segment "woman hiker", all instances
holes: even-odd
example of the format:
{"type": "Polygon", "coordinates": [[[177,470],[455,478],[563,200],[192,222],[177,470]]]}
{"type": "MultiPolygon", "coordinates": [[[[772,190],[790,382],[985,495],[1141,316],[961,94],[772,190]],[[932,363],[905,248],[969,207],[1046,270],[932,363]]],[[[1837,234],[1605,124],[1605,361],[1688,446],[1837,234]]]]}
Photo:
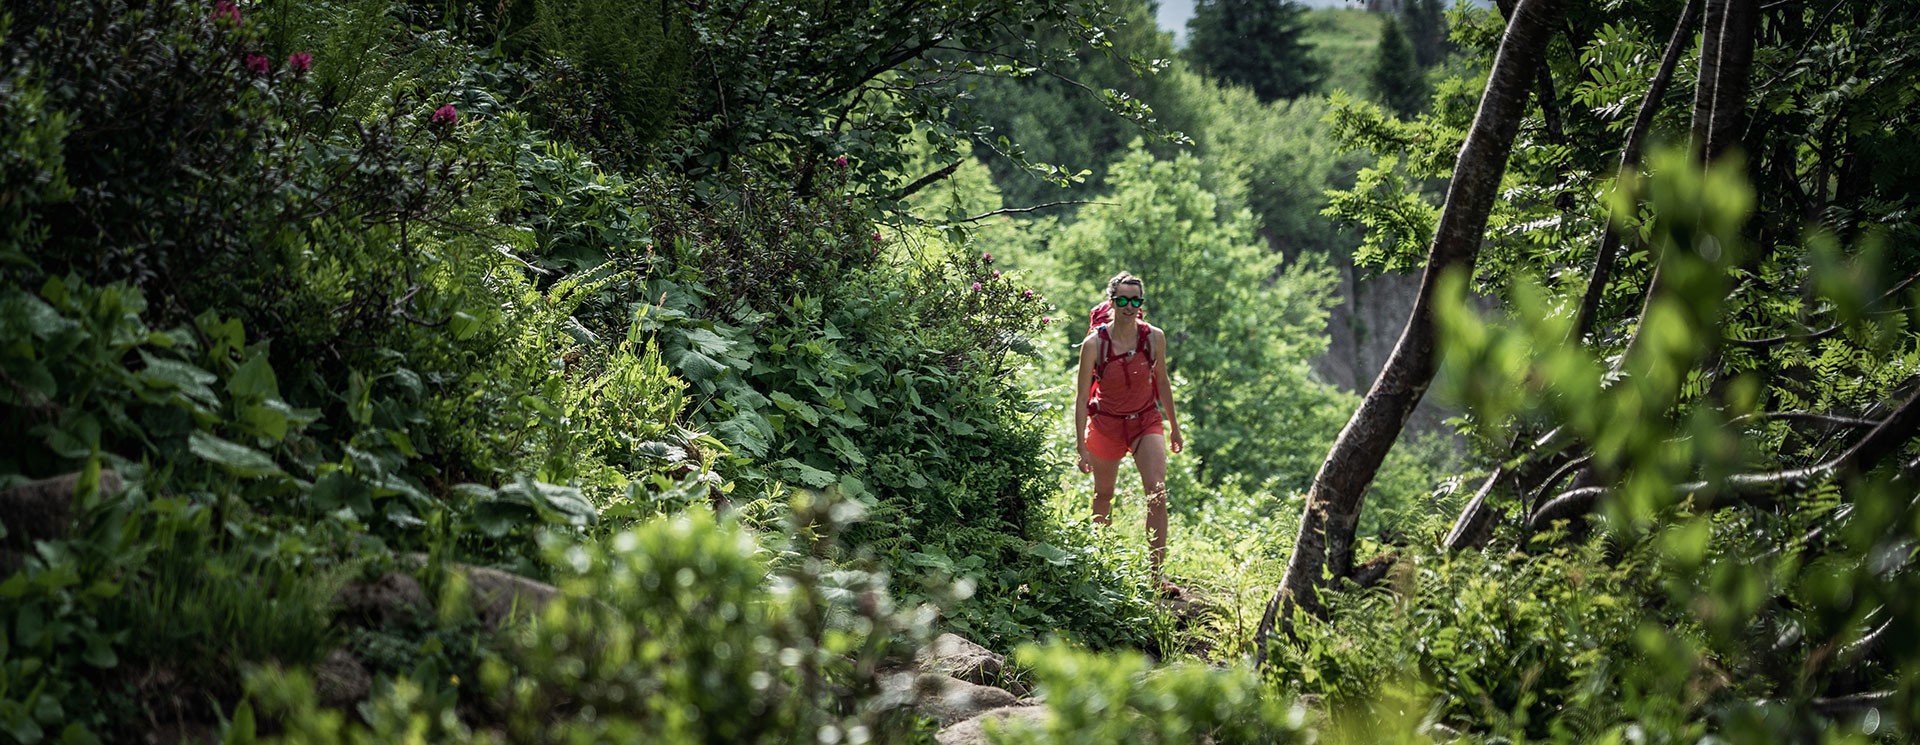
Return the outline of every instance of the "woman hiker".
{"type": "Polygon", "coordinates": [[[1177,597],[1183,590],[1163,578],[1167,533],[1167,452],[1179,453],[1184,448],[1166,368],[1169,357],[1164,332],[1143,321],[1144,287],[1142,279],[1123,271],[1107,282],[1107,302],[1093,310],[1091,328],[1081,345],[1076,389],[1075,424],[1079,471],[1094,474],[1093,518],[1097,524],[1107,525],[1121,460],[1132,453],[1146,495],[1151,567],[1157,591],[1177,597]],[[1110,320],[1103,312],[1110,306],[1110,320]]]}

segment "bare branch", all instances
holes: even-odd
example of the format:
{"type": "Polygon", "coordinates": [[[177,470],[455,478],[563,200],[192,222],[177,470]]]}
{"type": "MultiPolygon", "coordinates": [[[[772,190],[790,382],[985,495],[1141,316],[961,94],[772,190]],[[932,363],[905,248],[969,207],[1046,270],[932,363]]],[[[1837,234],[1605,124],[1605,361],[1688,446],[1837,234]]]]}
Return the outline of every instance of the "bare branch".
{"type": "Polygon", "coordinates": [[[893,195],[891,199],[896,201],[905,199],[932,184],[950,176],[964,163],[966,159],[959,159],[950,164],[918,179],[893,195]]]}
{"type": "Polygon", "coordinates": [[[999,209],[954,221],[953,223],[963,223],[976,221],[999,215],[1011,214],[1028,213],[1044,209],[1060,206],[1085,204],[1107,206],[1114,206],[1114,203],[1090,200],[1061,200],[1024,207],[999,209]]]}
{"type": "Polygon", "coordinates": [[[1484,545],[1490,539],[1493,525],[1501,513],[1489,507],[1486,503],[1498,482],[1509,473],[1505,467],[1497,468],[1482,483],[1469,503],[1464,507],[1442,544],[1450,551],[1459,551],[1484,545]]]}
{"type": "Polygon", "coordinates": [[[1535,511],[1528,521],[1529,526],[1532,530],[1539,531],[1549,529],[1555,521],[1572,519],[1590,513],[1594,504],[1607,492],[1604,487],[1590,486],[1569,491],[1558,495],[1535,511]]]}
{"type": "MultiPolygon", "coordinates": [[[[1739,504],[1763,504],[1782,493],[1869,470],[1886,458],[1898,453],[1920,428],[1920,392],[1917,392],[1844,453],[1816,465],[1770,472],[1736,474],[1717,484],[1699,481],[1674,486],[1676,495],[1697,495],[1699,508],[1707,510],[1739,504]]],[[[1547,528],[1556,520],[1569,519],[1588,513],[1606,491],[1604,487],[1588,486],[1559,494],[1536,510],[1528,522],[1535,531],[1547,528]]]]}
{"type": "Polygon", "coordinates": [[[1574,459],[1564,464],[1542,482],[1531,501],[1531,510],[1536,511],[1540,510],[1549,493],[1563,480],[1571,475],[1577,470],[1586,466],[1591,462],[1591,455],[1574,459]]]}
{"type": "Polygon", "coordinates": [[[1829,414],[1800,411],[1779,411],[1777,412],[1764,412],[1736,417],[1728,421],[1728,425],[1737,425],[1751,422],[1755,423],[1774,420],[1786,420],[1822,424],[1838,428],[1869,428],[1880,425],[1879,421],[1829,414]]]}

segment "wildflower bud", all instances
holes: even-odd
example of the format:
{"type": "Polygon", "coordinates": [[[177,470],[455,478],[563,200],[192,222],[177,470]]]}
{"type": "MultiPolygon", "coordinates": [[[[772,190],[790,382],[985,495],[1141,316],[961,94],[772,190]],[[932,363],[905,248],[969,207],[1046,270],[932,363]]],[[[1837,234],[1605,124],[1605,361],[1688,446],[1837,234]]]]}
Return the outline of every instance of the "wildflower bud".
{"type": "Polygon", "coordinates": [[[312,57],[311,53],[302,51],[290,54],[287,59],[288,66],[297,73],[304,73],[311,69],[312,57]]]}
{"type": "Polygon", "coordinates": [[[431,124],[437,126],[449,126],[457,124],[459,116],[457,109],[451,104],[446,104],[434,111],[430,119],[431,124]]]}
{"type": "Polygon", "coordinates": [[[882,240],[882,234],[877,231],[872,233],[870,237],[873,241],[877,242],[882,240]]]}
{"type": "Polygon", "coordinates": [[[998,280],[1001,276],[1001,271],[996,270],[991,273],[991,278],[998,280]]]}
{"type": "Polygon", "coordinates": [[[251,72],[256,75],[263,75],[268,73],[270,69],[270,61],[265,55],[254,53],[247,53],[244,58],[244,66],[251,72]]]}
{"type": "Polygon", "coordinates": [[[842,155],[834,158],[833,164],[837,167],[843,167],[847,166],[849,161],[846,156],[842,155]]]}
{"type": "Polygon", "coordinates": [[[982,286],[980,282],[973,282],[970,288],[974,291],[979,291],[982,286]]]}
{"type": "Polygon", "coordinates": [[[993,257],[991,253],[983,253],[982,258],[984,262],[989,264],[993,262],[993,257]]]}
{"type": "Polygon", "coordinates": [[[1034,292],[1030,289],[1026,289],[1023,293],[1023,300],[1031,300],[1034,296],[1034,292]]]}
{"type": "Polygon", "coordinates": [[[213,10],[208,16],[209,20],[215,23],[225,22],[237,26],[241,23],[241,12],[236,3],[231,0],[221,0],[215,4],[213,10]]]}

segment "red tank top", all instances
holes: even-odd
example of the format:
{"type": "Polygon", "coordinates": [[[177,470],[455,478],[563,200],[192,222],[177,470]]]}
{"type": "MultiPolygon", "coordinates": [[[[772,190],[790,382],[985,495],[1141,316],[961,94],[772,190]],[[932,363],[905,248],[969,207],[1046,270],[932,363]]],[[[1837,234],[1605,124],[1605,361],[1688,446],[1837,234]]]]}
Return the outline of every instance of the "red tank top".
{"type": "Polygon", "coordinates": [[[1158,390],[1154,374],[1154,365],[1149,344],[1152,327],[1143,321],[1137,321],[1137,342],[1133,349],[1122,352],[1115,349],[1106,326],[1102,326],[1098,332],[1106,356],[1098,362],[1090,392],[1090,409],[1096,413],[1114,416],[1128,416],[1143,413],[1155,406],[1158,390]]]}

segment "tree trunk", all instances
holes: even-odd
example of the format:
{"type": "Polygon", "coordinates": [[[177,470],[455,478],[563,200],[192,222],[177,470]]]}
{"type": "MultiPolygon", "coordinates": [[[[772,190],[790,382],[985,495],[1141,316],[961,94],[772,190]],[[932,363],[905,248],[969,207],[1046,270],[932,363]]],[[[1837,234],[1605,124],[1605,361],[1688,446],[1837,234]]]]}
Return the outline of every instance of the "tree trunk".
{"type": "Polygon", "coordinates": [[[1290,634],[1293,605],[1319,617],[1325,609],[1320,593],[1351,572],[1353,538],[1364,493],[1435,373],[1434,297],[1441,277],[1454,269],[1472,272],[1488,218],[1539,66],[1544,63],[1544,47],[1564,11],[1564,0],[1521,0],[1510,18],[1475,119],[1459,155],[1416,300],[1403,334],[1360,406],[1339,435],[1312,482],[1285,578],[1267,607],[1256,635],[1256,658],[1264,662],[1265,645],[1278,621],[1290,634]]]}
{"type": "Polygon", "coordinates": [[[1701,152],[1703,162],[1712,162],[1737,145],[1743,124],[1747,91],[1759,11],[1758,0],[1707,0],[1703,30],[1699,80],[1696,92],[1692,130],[1695,147],[1701,152]]]}

